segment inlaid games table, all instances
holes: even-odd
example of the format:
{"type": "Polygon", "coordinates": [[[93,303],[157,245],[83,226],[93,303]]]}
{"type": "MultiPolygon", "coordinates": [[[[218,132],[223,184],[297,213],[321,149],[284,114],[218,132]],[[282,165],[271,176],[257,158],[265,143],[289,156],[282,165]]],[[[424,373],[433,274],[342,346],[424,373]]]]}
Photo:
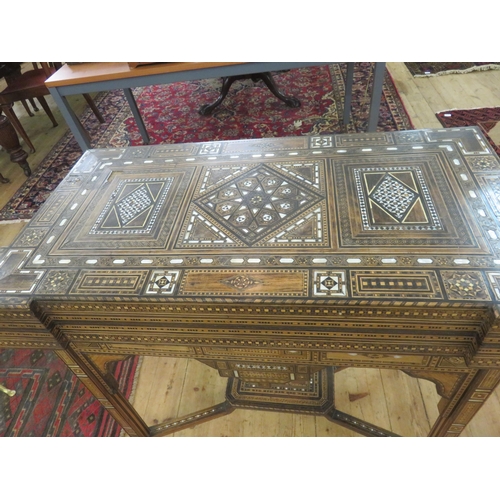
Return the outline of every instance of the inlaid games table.
{"type": "Polygon", "coordinates": [[[333,386],[335,369],[346,367],[390,368],[433,381],[441,397],[438,418],[429,435],[458,436],[500,381],[500,161],[476,127],[465,128],[149,146],[109,150],[88,150],[0,259],[0,348],[53,349],[58,354],[131,436],[163,435],[243,407],[320,415],[365,435],[388,436],[392,433],[339,411],[335,406],[333,386]],[[149,428],[118,390],[108,368],[112,362],[130,355],[185,357],[200,360],[228,378],[226,398],[220,404],[149,428]]]}

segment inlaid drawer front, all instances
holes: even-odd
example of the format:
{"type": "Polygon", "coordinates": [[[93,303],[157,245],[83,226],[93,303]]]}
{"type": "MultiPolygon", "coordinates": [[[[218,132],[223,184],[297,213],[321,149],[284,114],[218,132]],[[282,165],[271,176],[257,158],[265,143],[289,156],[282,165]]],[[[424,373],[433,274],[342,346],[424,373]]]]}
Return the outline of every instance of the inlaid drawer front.
{"type": "Polygon", "coordinates": [[[179,295],[227,296],[234,295],[265,296],[308,296],[308,272],[303,270],[284,270],[195,270],[186,272],[181,282],[179,295]]]}
{"type": "Polygon", "coordinates": [[[427,270],[407,272],[405,271],[389,271],[369,270],[363,271],[353,270],[351,273],[351,283],[353,296],[358,297],[368,296],[385,297],[412,297],[442,299],[443,295],[440,289],[439,282],[435,272],[427,270]]]}

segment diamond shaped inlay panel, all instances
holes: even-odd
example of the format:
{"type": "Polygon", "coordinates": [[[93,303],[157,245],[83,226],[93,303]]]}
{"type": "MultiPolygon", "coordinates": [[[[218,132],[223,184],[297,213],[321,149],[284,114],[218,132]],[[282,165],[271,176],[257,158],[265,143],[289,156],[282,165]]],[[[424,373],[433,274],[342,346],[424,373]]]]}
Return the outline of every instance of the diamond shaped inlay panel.
{"type": "Polygon", "coordinates": [[[265,165],[260,165],[250,170],[245,172],[206,195],[196,201],[197,206],[202,209],[228,230],[232,232],[241,240],[248,244],[253,244],[292,219],[323,199],[322,196],[270,168],[265,165]]]}
{"type": "Polygon", "coordinates": [[[385,175],[370,195],[371,199],[392,216],[399,221],[403,220],[418,196],[417,194],[406,186],[396,178],[390,175],[385,175]]]}
{"type": "Polygon", "coordinates": [[[368,210],[364,215],[364,229],[390,228],[396,225],[404,224],[405,229],[419,229],[436,230],[441,229],[441,224],[421,171],[418,167],[408,168],[395,167],[390,170],[375,168],[360,169],[355,171],[356,181],[359,196],[368,210]]]}
{"type": "Polygon", "coordinates": [[[98,217],[89,234],[103,234],[126,230],[131,230],[135,232],[148,233],[155,222],[156,216],[163,204],[173,180],[172,178],[137,180],[132,181],[126,180],[122,181],[110,197],[108,202],[98,217]]]}

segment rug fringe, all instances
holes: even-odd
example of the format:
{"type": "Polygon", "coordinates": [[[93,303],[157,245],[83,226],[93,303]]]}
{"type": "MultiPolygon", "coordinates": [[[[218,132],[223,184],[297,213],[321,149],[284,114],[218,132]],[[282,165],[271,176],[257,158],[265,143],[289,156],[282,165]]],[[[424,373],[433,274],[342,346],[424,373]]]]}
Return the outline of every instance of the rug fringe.
{"type": "MultiPolygon", "coordinates": [[[[491,109],[499,109],[500,107],[500,106],[492,106],[484,107],[486,106],[482,106],[480,107],[466,108],[466,110],[472,110],[491,109]]],[[[434,114],[437,114],[449,112],[456,111],[461,111],[465,109],[463,108],[451,108],[453,109],[448,109],[439,111],[434,114]]]]}
{"type": "Polygon", "coordinates": [[[479,66],[474,66],[470,68],[459,70],[460,69],[441,71],[436,73],[422,74],[417,74],[413,76],[416,78],[425,78],[430,77],[441,76],[451,74],[462,74],[477,71],[497,70],[500,69],[500,65],[494,64],[489,65],[479,66]]]}

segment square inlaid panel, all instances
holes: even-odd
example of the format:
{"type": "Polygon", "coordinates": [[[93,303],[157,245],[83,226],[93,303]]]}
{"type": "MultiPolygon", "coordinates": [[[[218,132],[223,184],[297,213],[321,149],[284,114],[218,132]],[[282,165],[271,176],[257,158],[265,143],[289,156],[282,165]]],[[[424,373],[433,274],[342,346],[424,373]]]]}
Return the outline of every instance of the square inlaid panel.
{"type": "Polygon", "coordinates": [[[340,248],[367,248],[372,245],[393,247],[410,246],[419,247],[431,246],[437,251],[453,248],[489,251],[476,237],[477,229],[464,208],[467,203],[454,178],[454,174],[442,151],[432,152],[413,152],[409,154],[352,155],[335,161],[335,182],[339,221],[340,248]]]}
{"type": "Polygon", "coordinates": [[[208,167],[203,171],[201,180],[185,219],[177,246],[181,248],[198,247],[243,246],[326,246],[328,242],[325,178],[325,161],[299,159],[293,162],[260,162],[255,164],[227,165],[208,167]]]}
{"type": "Polygon", "coordinates": [[[79,253],[82,247],[98,252],[106,252],[113,248],[120,248],[120,252],[133,251],[140,249],[163,249],[167,246],[182,199],[194,173],[194,168],[175,169],[161,169],[150,167],[149,172],[132,168],[128,171],[121,168],[113,169],[111,173],[98,192],[91,192],[82,206],[83,217],[70,220],[51,250],[52,255],[79,253]]]}

